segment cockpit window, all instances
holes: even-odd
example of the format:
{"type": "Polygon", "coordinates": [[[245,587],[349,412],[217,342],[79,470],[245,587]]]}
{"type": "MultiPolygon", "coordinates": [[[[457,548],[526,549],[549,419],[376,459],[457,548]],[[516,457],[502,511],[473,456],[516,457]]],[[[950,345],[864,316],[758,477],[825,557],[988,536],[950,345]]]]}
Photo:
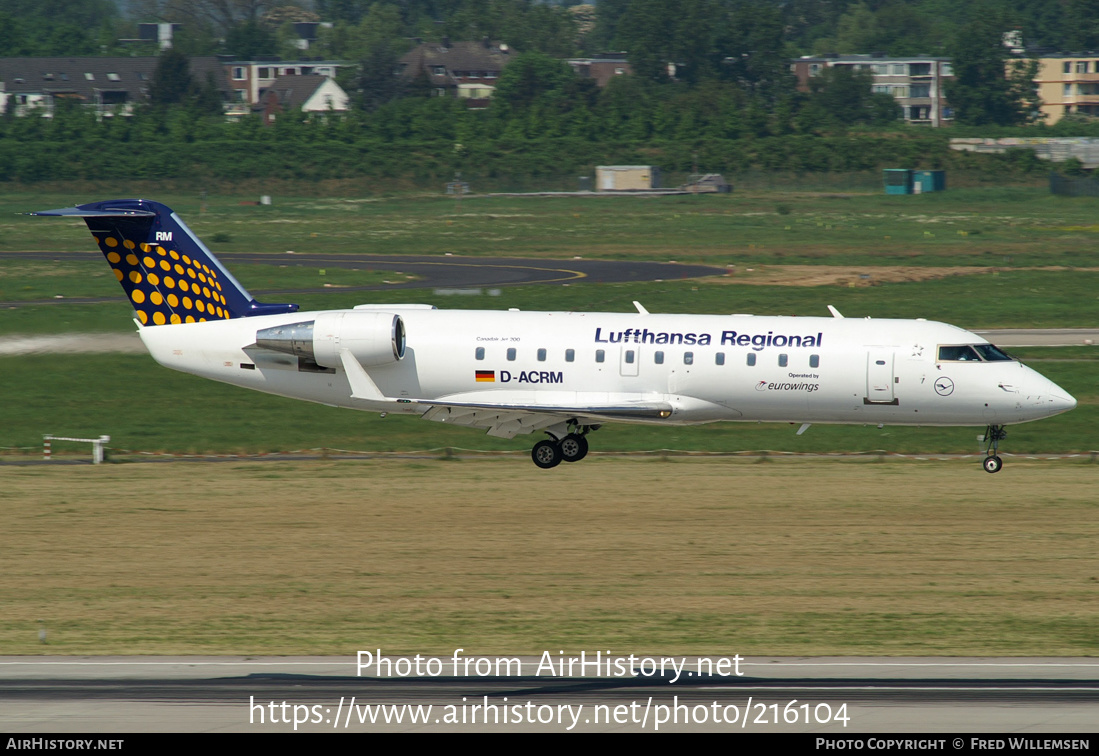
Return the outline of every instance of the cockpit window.
{"type": "Polygon", "coordinates": [[[990,344],[979,344],[975,345],[952,345],[939,347],[938,356],[938,361],[1013,361],[1012,357],[990,344]]]}
{"type": "Polygon", "coordinates": [[[974,345],[974,349],[978,352],[983,359],[987,361],[1014,361],[1012,357],[995,346],[990,344],[982,344],[978,345],[974,345]]]}
{"type": "Polygon", "coordinates": [[[962,345],[958,346],[940,346],[938,357],[939,361],[980,361],[980,357],[972,347],[967,345],[962,345]]]}

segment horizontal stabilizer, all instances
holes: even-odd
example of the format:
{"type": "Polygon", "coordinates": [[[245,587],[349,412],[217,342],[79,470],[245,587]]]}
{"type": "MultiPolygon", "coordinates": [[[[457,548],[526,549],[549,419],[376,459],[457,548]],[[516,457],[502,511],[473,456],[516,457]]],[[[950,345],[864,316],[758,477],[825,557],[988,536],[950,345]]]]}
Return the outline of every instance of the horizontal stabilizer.
{"type": "Polygon", "coordinates": [[[65,217],[79,217],[83,218],[94,217],[155,217],[156,213],[148,210],[130,209],[121,208],[117,209],[110,209],[90,210],[79,207],[73,207],[25,213],[30,216],[65,217]]]}

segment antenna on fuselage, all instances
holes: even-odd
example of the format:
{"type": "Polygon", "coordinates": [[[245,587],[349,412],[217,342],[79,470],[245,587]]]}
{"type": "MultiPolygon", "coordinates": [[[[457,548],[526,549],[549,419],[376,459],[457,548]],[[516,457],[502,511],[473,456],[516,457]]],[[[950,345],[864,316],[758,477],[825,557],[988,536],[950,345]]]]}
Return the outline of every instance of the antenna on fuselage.
{"type": "Polygon", "coordinates": [[[841,319],[845,317],[832,305],[828,305],[827,308],[830,312],[834,318],[841,319]]]}
{"type": "Polygon", "coordinates": [[[636,308],[639,314],[644,315],[648,315],[649,313],[646,308],[641,305],[637,300],[632,302],[636,308]]]}

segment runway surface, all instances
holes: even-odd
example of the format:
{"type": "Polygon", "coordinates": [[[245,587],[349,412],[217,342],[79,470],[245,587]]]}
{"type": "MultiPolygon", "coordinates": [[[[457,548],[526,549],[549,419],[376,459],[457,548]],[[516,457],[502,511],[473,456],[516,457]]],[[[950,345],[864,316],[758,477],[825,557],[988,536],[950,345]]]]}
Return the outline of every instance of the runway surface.
{"type": "Polygon", "coordinates": [[[521,666],[493,668],[496,657],[485,657],[481,670],[498,669],[509,673],[478,677],[478,657],[461,653],[456,667],[452,656],[421,657],[419,678],[412,658],[391,657],[380,668],[365,657],[362,677],[354,658],[128,657],[0,657],[0,730],[9,733],[380,731],[612,732],[677,731],[859,733],[1094,733],[1099,722],[1099,661],[1094,659],[826,658],[717,658],[638,656],[618,664],[592,664],[595,652],[587,652],[587,674],[556,675],[562,657],[554,651],[547,657],[523,657],[521,666]]]}

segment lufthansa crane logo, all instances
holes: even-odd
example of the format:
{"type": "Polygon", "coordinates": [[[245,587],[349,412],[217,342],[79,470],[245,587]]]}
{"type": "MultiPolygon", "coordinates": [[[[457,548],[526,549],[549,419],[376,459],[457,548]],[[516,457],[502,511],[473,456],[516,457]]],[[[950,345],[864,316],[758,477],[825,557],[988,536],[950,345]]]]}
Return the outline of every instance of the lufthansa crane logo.
{"type": "Polygon", "coordinates": [[[954,384],[952,380],[946,377],[940,377],[935,381],[934,386],[935,392],[941,396],[948,396],[954,391],[954,384]]]}

